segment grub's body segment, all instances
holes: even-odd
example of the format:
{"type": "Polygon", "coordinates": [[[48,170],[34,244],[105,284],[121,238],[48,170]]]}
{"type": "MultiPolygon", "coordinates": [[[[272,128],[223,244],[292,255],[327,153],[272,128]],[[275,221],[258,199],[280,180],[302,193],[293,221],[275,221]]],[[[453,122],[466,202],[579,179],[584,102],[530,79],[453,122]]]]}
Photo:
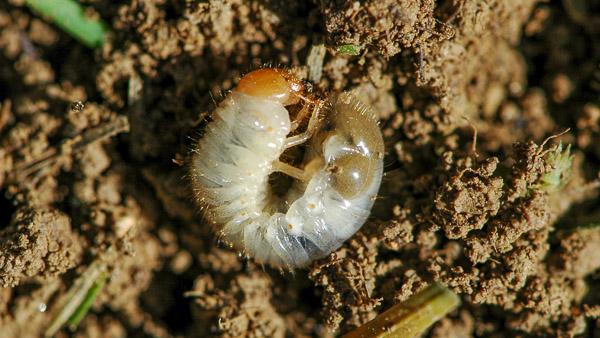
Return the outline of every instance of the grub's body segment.
{"type": "MultiPolygon", "coordinates": [[[[221,239],[246,255],[254,258],[257,262],[290,269],[305,266],[313,260],[324,256],[336,249],[359,229],[367,218],[380,185],[383,167],[383,143],[374,115],[346,93],[334,97],[325,108],[325,118],[308,143],[302,171],[306,172],[306,180],[296,182],[283,198],[272,193],[269,183],[269,177],[285,148],[293,123],[284,104],[293,104],[293,98],[277,93],[277,88],[271,87],[261,92],[242,80],[236,89],[216,108],[213,121],[209,123],[203,136],[198,142],[192,157],[191,176],[197,198],[205,210],[207,217],[215,226],[221,239]]],[[[266,80],[267,85],[282,86],[277,81],[266,80]]],[[[292,95],[296,84],[292,82],[288,94],[292,95]]],[[[265,79],[250,79],[259,84],[265,79]]]]}

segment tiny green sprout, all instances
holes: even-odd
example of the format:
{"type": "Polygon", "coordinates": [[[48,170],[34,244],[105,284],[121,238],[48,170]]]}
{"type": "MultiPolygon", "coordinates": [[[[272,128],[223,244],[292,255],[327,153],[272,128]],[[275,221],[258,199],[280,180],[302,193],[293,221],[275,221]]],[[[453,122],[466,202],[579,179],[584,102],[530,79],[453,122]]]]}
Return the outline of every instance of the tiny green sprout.
{"type": "MultiPolygon", "coordinates": [[[[44,334],[45,337],[52,337],[60,330],[63,325],[68,324],[69,330],[74,331],[88,312],[110,276],[109,264],[116,261],[119,257],[120,253],[117,249],[117,243],[113,243],[111,246],[94,259],[88,267],[75,280],[69,289],[66,294],[60,295],[52,307],[51,314],[52,318],[49,325],[44,334]]],[[[120,238],[130,235],[135,227],[131,224],[120,232],[116,235],[120,238]]]]}
{"type": "Polygon", "coordinates": [[[550,151],[546,156],[546,160],[552,169],[543,175],[538,186],[540,189],[548,191],[554,191],[563,187],[570,177],[573,158],[570,152],[571,145],[568,145],[563,151],[563,146],[561,142],[555,149],[550,151]]]}
{"type": "Polygon", "coordinates": [[[337,47],[337,52],[343,54],[355,56],[360,54],[362,47],[357,45],[351,44],[345,44],[337,47]]]}
{"type": "Polygon", "coordinates": [[[96,48],[101,46],[104,40],[106,29],[104,24],[100,20],[96,20],[86,17],[85,12],[78,2],[71,0],[25,0],[26,5],[30,7],[35,12],[44,17],[55,24],[63,30],[90,48],[96,48]]]}
{"type": "Polygon", "coordinates": [[[74,283],[66,295],[62,297],[58,302],[57,309],[49,326],[45,333],[45,337],[53,337],[66,322],[73,331],[86,314],[104,285],[108,276],[105,264],[99,261],[94,261],[81,275],[74,283]]]}
{"type": "Polygon", "coordinates": [[[88,291],[85,297],[79,306],[67,321],[70,330],[74,332],[81,321],[85,316],[93,304],[94,301],[102,289],[106,282],[108,274],[103,272],[94,283],[88,291]]]}
{"type": "Polygon", "coordinates": [[[380,314],[371,321],[343,336],[343,338],[413,338],[420,337],[427,328],[456,308],[460,303],[459,297],[454,293],[444,286],[438,283],[434,283],[423,290],[414,295],[404,302],[397,304],[380,314]]]}

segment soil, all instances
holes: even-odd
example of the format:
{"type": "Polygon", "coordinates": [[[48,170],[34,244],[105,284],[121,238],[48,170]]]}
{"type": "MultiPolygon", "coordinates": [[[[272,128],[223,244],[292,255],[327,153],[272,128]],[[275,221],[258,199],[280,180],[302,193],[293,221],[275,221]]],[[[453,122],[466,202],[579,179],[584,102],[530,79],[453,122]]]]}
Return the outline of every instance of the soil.
{"type": "Polygon", "coordinates": [[[63,328],[57,336],[96,337],[148,336],[163,337],[330,337],[348,332],[436,280],[460,294],[462,305],[426,332],[428,337],[600,337],[600,183],[600,2],[596,0],[538,1],[534,0],[302,1],[268,0],[190,1],[175,0],[81,1],[92,15],[103,18],[111,32],[100,50],[90,50],[26,8],[21,0],[0,3],[0,331],[3,337],[38,337],[47,329],[58,300],[89,265],[115,246],[119,255],[111,261],[108,282],[75,333],[63,328]],[[194,204],[185,163],[191,145],[201,132],[204,119],[244,72],[263,65],[282,65],[305,79],[318,65],[306,64],[312,47],[321,44],[327,47],[320,76],[313,78],[315,91],[356,90],[361,99],[378,110],[387,149],[385,180],[370,220],[342,248],[304,270],[287,273],[259,266],[220,245],[194,204]],[[559,142],[572,145],[573,163],[555,182],[550,180],[558,165],[553,156],[559,142]],[[352,44],[359,50],[358,55],[342,54],[337,47],[352,44]]]}

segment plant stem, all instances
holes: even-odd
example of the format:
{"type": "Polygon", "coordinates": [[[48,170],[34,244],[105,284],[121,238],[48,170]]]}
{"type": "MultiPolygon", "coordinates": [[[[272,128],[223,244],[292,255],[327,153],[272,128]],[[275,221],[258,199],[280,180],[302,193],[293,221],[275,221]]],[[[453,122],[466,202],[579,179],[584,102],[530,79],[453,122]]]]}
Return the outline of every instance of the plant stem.
{"type": "Polygon", "coordinates": [[[369,322],[349,333],[343,336],[343,338],[365,338],[369,337],[384,338],[406,338],[419,337],[427,328],[440,319],[459,305],[460,301],[458,296],[447,288],[438,283],[434,283],[418,293],[414,295],[406,301],[395,305],[386,311],[380,314],[369,322]]]}

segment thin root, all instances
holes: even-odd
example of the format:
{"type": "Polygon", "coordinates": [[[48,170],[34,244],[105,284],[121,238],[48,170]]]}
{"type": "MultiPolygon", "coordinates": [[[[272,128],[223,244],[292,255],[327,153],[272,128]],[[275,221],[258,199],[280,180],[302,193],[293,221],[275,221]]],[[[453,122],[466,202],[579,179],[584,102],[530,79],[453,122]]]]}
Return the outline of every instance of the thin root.
{"type": "Polygon", "coordinates": [[[9,179],[13,181],[23,181],[29,176],[56,162],[60,161],[64,155],[68,155],[82,150],[88,145],[103,140],[120,133],[129,131],[129,122],[126,116],[119,116],[116,120],[92,129],[81,135],[76,136],[63,142],[60,147],[50,148],[39,157],[31,161],[16,165],[9,175],[9,179]]]}

